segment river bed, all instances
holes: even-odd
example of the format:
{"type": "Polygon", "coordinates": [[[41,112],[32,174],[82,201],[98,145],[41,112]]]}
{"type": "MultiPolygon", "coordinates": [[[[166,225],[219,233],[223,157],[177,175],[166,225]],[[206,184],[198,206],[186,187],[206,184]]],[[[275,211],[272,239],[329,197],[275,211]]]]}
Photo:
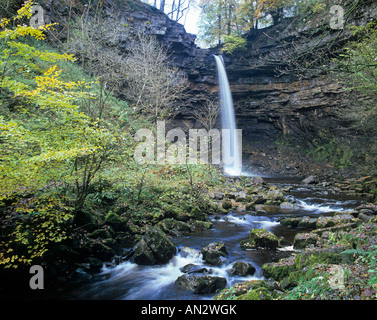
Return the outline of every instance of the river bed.
{"type": "MultiPolygon", "coordinates": [[[[216,295],[198,295],[182,289],[175,285],[176,279],[183,274],[181,268],[189,264],[194,264],[206,268],[211,275],[227,278],[227,286],[242,281],[262,279],[261,268],[264,263],[276,261],[292,253],[292,246],[276,250],[243,250],[240,246],[240,241],[248,237],[250,229],[257,228],[264,228],[278,236],[282,236],[292,245],[296,230],[292,230],[280,225],[279,219],[287,215],[318,217],[336,212],[351,210],[363,202],[363,200],[354,196],[338,193],[320,186],[309,186],[296,183],[288,183],[291,189],[287,198],[297,203],[293,208],[270,207],[266,206],[261,207],[257,214],[253,212],[231,212],[226,215],[212,216],[213,228],[209,230],[197,232],[184,236],[172,239],[178,250],[176,256],[165,266],[140,266],[128,261],[111,268],[104,266],[94,282],[80,285],[67,292],[62,293],[65,299],[84,300],[200,300],[211,299],[216,295]],[[220,241],[224,242],[229,254],[221,267],[214,267],[205,264],[200,253],[201,249],[210,243],[220,241]],[[255,275],[246,277],[229,276],[227,272],[237,260],[252,263],[256,270],[255,275]]],[[[275,181],[268,181],[282,188],[287,186],[287,182],[275,181]]]]}

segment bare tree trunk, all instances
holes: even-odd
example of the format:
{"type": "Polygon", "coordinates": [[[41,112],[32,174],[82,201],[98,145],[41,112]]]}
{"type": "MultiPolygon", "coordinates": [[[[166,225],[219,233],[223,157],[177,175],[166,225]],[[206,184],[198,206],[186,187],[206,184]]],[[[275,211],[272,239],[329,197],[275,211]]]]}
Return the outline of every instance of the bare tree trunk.
{"type": "Polygon", "coordinates": [[[165,9],[165,0],[161,0],[160,3],[160,9],[163,13],[165,9]]]}

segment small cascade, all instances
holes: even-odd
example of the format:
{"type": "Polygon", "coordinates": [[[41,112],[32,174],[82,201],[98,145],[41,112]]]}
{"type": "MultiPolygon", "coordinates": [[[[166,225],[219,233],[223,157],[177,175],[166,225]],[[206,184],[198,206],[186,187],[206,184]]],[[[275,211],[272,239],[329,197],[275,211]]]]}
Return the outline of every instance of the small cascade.
{"type": "Polygon", "coordinates": [[[228,176],[240,176],[242,173],[242,158],[241,137],[237,133],[236,122],[232,97],[229,83],[224,64],[223,57],[214,55],[217,65],[220,93],[221,110],[222,118],[222,129],[230,129],[230,137],[229,141],[223,141],[223,158],[224,156],[224,150],[232,161],[229,160],[230,164],[224,164],[224,174],[228,176]]]}

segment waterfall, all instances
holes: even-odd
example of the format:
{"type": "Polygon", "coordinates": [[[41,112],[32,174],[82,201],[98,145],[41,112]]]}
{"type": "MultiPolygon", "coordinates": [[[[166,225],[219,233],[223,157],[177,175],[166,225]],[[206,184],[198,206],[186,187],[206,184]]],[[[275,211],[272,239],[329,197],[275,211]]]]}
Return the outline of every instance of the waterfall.
{"type": "Polygon", "coordinates": [[[229,152],[229,158],[233,158],[233,162],[229,164],[224,164],[224,174],[231,176],[240,176],[242,171],[242,158],[241,137],[237,133],[235,116],[233,102],[229,83],[224,63],[222,56],[218,56],[214,55],[217,66],[218,75],[220,92],[221,112],[222,116],[222,129],[230,129],[230,138],[229,143],[223,143],[223,156],[225,151],[229,152]]]}

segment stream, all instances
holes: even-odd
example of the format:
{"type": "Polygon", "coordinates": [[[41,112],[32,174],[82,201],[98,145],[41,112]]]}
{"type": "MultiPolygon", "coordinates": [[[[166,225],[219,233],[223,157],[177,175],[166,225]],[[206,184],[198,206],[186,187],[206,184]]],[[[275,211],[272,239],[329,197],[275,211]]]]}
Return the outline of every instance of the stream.
{"type": "Polygon", "coordinates": [[[296,201],[296,206],[292,208],[269,207],[265,206],[256,214],[252,212],[231,212],[227,215],[211,216],[213,228],[209,230],[196,232],[189,235],[172,239],[178,249],[176,256],[165,266],[140,266],[128,261],[112,268],[103,267],[93,283],[81,285],[64,294],[64,299],[84,300],[204,300],[211,299],[216,295],[197,295],[179,288],[175,284],[176,279],[184,273],[179,269],[190,263],[205,267],[210,271],[212,275],[226,277],[228,287],[237,282],[263,278],[261,274],[261,268],[264,263],[276,261],[291,254],[293,248],[292,246],[276,250],[243,250],[240,246],[240,241],[248,237],[251,228],[264,228],[278,236],[282,236],[292,244],[296,232],[279,224],[279,219],[286,215],[305,216],[313,217],[330,214],[336,211],[346,211],[354,208],[364,201],[354,196],[335,192],[322,186],[312,186],[283,181],[266,181],[283,188],[287,186],[291,187],[288,198],[296,201]],[[221,267],[206,266],[199,251],[209,243],[223,241],[228,251],[229,255],[221,267]],[[226,273],[237,260],[251,263],[256,269],[255,275],[246,277],[230,276],[226,273]]]}

